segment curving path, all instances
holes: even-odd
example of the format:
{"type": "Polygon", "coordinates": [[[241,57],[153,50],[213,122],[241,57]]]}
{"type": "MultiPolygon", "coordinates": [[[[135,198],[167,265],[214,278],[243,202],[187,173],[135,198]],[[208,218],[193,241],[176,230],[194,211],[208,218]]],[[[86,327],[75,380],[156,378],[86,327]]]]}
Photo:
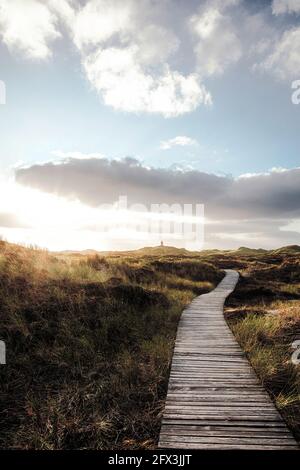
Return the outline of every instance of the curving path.
{"type": "Polygon", "coordinates": [[[237,272],[226,269],[226,275],[214,291],[198,297],[183,311],[178,329],[171,369],[166,405],[164,410],[159,442],[159,448],[204,449],[256,449],[265,450],[298,449],[297,444],[264,388],[261,384],[225,321],[223,314],[223,308],[226,297],[234,290],[239,276],[237,272]]]}

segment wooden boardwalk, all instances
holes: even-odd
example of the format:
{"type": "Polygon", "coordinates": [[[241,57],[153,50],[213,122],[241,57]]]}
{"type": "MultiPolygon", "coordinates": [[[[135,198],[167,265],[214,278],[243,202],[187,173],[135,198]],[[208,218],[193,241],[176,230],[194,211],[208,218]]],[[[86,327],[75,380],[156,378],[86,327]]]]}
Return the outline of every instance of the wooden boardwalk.
{"type": "Polygon", "coordinates": [[[171,369],[166,405],[164,410],[159,442],[159,448],[203,449],[252,449],[265,450],[298,449],[298,445],[256,375],[224,320],[223,309],[225,299],[234,289],[238,280],[238,273],[227,269],[225,277],[214,291],[197,297],[183,312],[178,329],[171,369]]]}

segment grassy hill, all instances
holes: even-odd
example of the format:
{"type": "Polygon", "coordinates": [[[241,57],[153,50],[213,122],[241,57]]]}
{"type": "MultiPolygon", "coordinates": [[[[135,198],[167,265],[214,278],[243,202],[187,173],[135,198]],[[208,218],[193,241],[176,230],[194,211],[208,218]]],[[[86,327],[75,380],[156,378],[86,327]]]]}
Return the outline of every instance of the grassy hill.
{"type": "Polygon", "coordinates": [[[153,247],[144,247],[136,250],[114,251],[99,251],[93,250],[75,251],[67,251],[55,253],[57,255],[82,255],[87,256],[96,255],[117,257],[118,256],[135,256],[133,257],[142,256],[199,256],[200,251],[194,252],[187,250],[183,248],[178,248],[170,246],[155,246],[153,247]]]}
{"type": "Polygon", "coordinates": [[[300,246],[296,245],[290,245],[274,250],[273,249],[273,253],[278,254],[300,254],[300,246]]]}
{"type": "Polygon", "coordinates": [[[120,255],[125,256],[171,256],[193,257],[194,256],[198,257],[218,255],[226,255],[235,257],[239,256],[260,255],[281,255],[279,254],[285,255],[300,254],[300,246],[296,245],[291,245],[269,250],[259,248],[251,248],[244,246],[242,246],[235,250],[207,249],[199,251],[190,251],[186,249],[169,246],[164,246],[144,247],[140,249],[127,251],[104,251],[100,252],[95,250],[73,251],[68,251],[53,253],[57,256],[77,256],[75,255],[87,256],[98,255],[115,257],[120,255]]]}
{"type": "Polygon", "coordinates": [[[237,254],[248,255],[259,254],[263,254],[267,253],[267,250],[263,249],[257,249],[245,247],[241,247],[236,250],[237,254]]]}

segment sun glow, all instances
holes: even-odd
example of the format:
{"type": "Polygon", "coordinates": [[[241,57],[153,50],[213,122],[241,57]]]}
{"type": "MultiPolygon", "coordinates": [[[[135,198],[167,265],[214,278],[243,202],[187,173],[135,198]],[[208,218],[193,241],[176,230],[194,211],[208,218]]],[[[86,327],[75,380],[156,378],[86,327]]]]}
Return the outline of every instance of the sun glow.
{"type": "Polygon", "coordinates": [[[0,235],[9,241],[29,245],[34,245],[54,251],[95,249],[100,250],[128,249],[142,247],[146,244],[157,245],[162,238],[168,243],[178,246],[194,249],[201,249],[201,239],[194,240],[194,233],[191,229],[192,225],[198,223],[202,226],[203,220],[190,214],[184,215],[169,212],[161,213],[121,207],[118,203],[96,207],[90,207],[74,199],[68,199],[23,186],[12,180],[2,182],[0,189],[0,214],[6,215],[6,222],[0,219],[0,235]]]}
{"type": "Polygon", "coordinates": [[[69,200],[33,189],[24,187],[12,181],[5,181],[1,183],[0,194],[0,213],[11,215],[13,222],[7,226],[1,226],[1,233],[4,238],[10,241],[27,244],[32,244],[53,250],[76,249],[85,249],[90,243],[93,248],[102,249],[106,249],[105,245],[96,232],[83,228],[94,224],[99,218],[99,211],[84,205],[78,201],[69,200]]]}

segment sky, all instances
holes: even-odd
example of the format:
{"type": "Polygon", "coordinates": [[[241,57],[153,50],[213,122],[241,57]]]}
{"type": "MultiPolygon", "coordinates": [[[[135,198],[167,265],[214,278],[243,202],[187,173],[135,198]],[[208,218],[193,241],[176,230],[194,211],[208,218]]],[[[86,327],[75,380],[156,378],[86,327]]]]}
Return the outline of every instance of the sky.
{"type": "Polygon", "coordinates": [[[299,155],[300,81],[300,0],[51,0],[0,0],[0,236],[8,241],[36,245],[54,250],[113,249],[132,249],[161,242],[192,249],[211,248],[236,248],[240,246],[271,248],[300,242],[300,160],[299,155]]]}

